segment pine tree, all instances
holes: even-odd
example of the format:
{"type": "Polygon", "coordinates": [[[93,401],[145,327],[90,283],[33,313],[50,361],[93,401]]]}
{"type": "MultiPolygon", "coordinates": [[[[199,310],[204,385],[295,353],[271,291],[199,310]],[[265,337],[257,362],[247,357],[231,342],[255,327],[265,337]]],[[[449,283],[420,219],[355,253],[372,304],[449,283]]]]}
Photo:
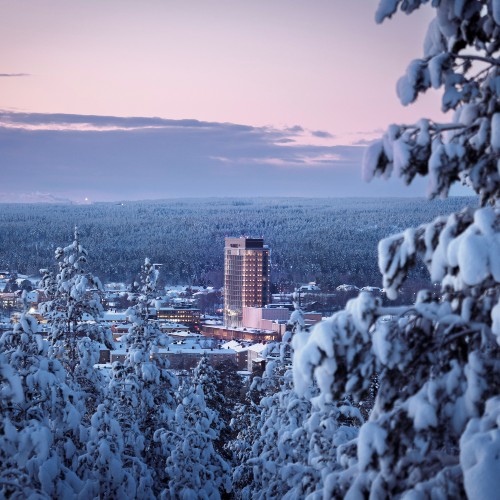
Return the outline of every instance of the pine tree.
{"type": "MultiPolygon", "coordinates": [[[[224,448],[224,444],[228,441],[230,434],[230,423],[232,415],[232,408],[223,393],[223,382],[221,374],[219,370],[211,366],[207,355],[203,355],[193,372],[193,376],[191,384],[195,387],[201,387],[203,392],[207,408],[215,412],[216,416],[214,423],[218,436],[214,444],[216,451],[225,458],[227,454],[224,448]]],[[[226,383],[231,384],[238,384],[239,380],[227,380],[226,383]]]]}
{"type": "MultiPolygon", "coordinates": [[[[291,331],[282,341],[270,344],[263,354],[266,358],[266,367],[262,376],[255,376],[252,381],[245,397],[245,401],[236,407],[231,425],[235,437],[225,446],[232,453],[233,471],[233,483],[235,494],[238,498],[248,498],[252,495],[264,495],[266,490],[263,484],[263,470],[269,462],[269,471],[277,469],[268,458],[264,459],[261,455],[268,444],[266,434],[262,429],[270,415],[276,409],[281,392],[286,390],[284,382],[290,362],[289,338],[291,331]]],[[[269,425],[269,441],[276,445],[276,435],[271,436],[272,431],[269,425]]],[[[298,319],[301,315],[299,313],[293,316],[298,319]]]]}
{"type": "Polygon", "coordinates": [[[229,466],[214,448],[214,443],[217,438],[216,424],[217,414],[206,406],[203,389],[199,385],[191,388],[176,409],[173,425],[169,431],[165,429],[157,431],[156,438],[162,446],[166,459],[165,473],[169,479],[168,486],[163,493],[163,497],[187,499],[196,498],[220,498],[222,494],[231,492],[230,470],[229,466]]]}
{"type": "Polygon", "coordinates": [[[280,390],[273,395],[262,398],[260,403],[261,411],[258,427],[260,431],[252,446],[250,455],[247,459],[247,465],[252,467],[252,482],[244,487],[241,493],[242,498],[282,498],[293,490],[296,498],[303,497],[308,485],[313,479],[312,469],[307,465],[308,445],[308,435],[303,425],[309,416],[310,404],[305,398],[299,398],[293,390],[291,373],[288,371],[284,374],[280,390]]]}
{"type": "MultiPolygon", "coordinates": [[[[99,405],[92,417],[88,441],[86,445],[86,452],[79,458],[79,469],[82,476],[85,480],[85,486],[80,495],[81,498],[131,498],[138,497],[137,485],[133,475],[129,471],[123,460],[124,448],[123,436],[118,421],[114,419],[110,401],[99,405]]],[[[140,498],[148,498],[147,494],[140,498]]]]}
{"type": "Polygon", "coordinates": [[[80,242],[77,228],[75,228],[73,243],[65,248],[57,247],[55,255],[60,271],[55,275],[47,269],[41,270],[42,276],[41,284],[50,300],[39,306],[48,321],[50,328],[48,339],[51,345],[50,355],[61,361],[69,376],[69,381],[75,389],[84,393],[85,408],[83,410],[87,420],[104,397],[102,376],[93,368],[99,357],[99,343],[105,344],[108,348],[112,348],[112,337],[110,331],[102,328],[98,323],[103,310],[98,293],[103,288],[99,279],[86,271],[88,253],[80,242]]]}
{"type": "Polygon", "coordinates": [[[248,443],[242,464],[236,467],[234,475],[237,497],[266,499],[271,498],[303,498],[321,488],[329,472],[338,469],[336,455],[339,448],[356,437],[358,428],[362,421],[361,413],[347,401],[336,403],[328,403],[318,395],[317,387],[311,385],[305,393],[298,394],[294,387],[293,375],[291,368],[294,355],[293,347],[306,343],[309,337],[302,310],[296,302],[286,333],[281,342],[270,349],[267,356],[268,363],[263,377],[254,381],[254,388],[260,388],[261,399],[258,405],[261,414],[251,422],[255,430],[253,436],[247,431],[239,434],[238,439],[251,437],[252,441],[248,443]]]}
{"type": "Polygon", "coordinates": [[[67,385],[65,371],[59,360],[48,358],[49,344],[37,333],[38,325],[36,319],[27,313],[26,292],[23,292],[24,312],[12,331],[5,332],[0,339],[0,360],[2,383],[0,441],[0,490],[5,497],[14,496],[24,497],[31,496],[64,497],[77,495],[83,485],[75,473],[78,456],[78,438],[80,431],[81,415],[78,411],[77,394],[67,385]]]}
{"type": "Polygon", "coordinates": [[[154,490],[161,487],[161,476],[155,477],[155,466],[150,467],[146,461],[159,460],[157,456],[152,454],[148,456],[145,452],[146,446],[146,441],[144,430],[141,426],[143,406],[140,381],[133,368],[116,361],[112,366],[109,393],[112,406],[110,413],[117,422],[121,432],[123,443],[121,450],[121,460],[124,469],[130,478],[130,488],[135,488],[132,495],[143,498],[150,498],[154,496],[154,490]]]}
{"type": "Polygon", "coordinates": [[[124,434],[126,455],[141,458],[151,474],[153,486],[157,492],[162,490],[166,481],[161,448],[154,438],[155,430],[162,428],[169,428],[173,416],[175,404],[175,391],[178,385],[176,377],[168,370],[168,360],[159,354],[159,349],[168,345],[169,339],[160,330],[156,322],[150,319],[150,307],[159,273],[147,258],[143,267],[142,287],[135,306],[128,309],[127,314],[132,324],[128,333],[121,339],[126,343],[127,352],[123,363],[113,363],[110,390],[115,402],[115,410],[124,434]]]}
{"type": "Polygon", "coordinates": [[[257,440],[260,433],[259,425],[262,409],[260,405],[261,397],[260,391],[252,384],[251,384],[245,396],[244,401],[236,405],[230,427],[234,437],[224,447],[230,452],[232,467],[232,483],[236,498],[243,496],[242,492],[253,480],[253,468],[248,461],[251,456],[253,443],[257,440]]]}
{"type": "MultiPolygon", "coordinates": [[[[347,308],[315,327],[309,339],[300,347],[294,368],[299,389],[305,391],[314,378],[327,402],[350,397],[357,401],[366,398],[375,375],[380,383],[369,420],[361,427],[357,443],[340,451],[343,470],[333,471],[326,480],[325,496],[353,498],[364,497],[383,498],[388,497],[495,498],[500,487],[500,432],[498,416],[500,412],[500,304],[500,213],[497,206],[500,182],[497,165],[500,148],[499,67],[500,4],[496,1],[433,1],[436,17],[429,27],[424,46],[424,57],[411,63],[405,76],[398,82],[398,95],[406,105],[427,89],[444,87],[443,110],[454,110],[452,123],[440,124],[425,120],[411,126],[391,126],[382,140],[370,146],[364,161],[365,178],[394,173],[409,183],[417,175],[429,175],[429,195],[445,197],[453,183],[460,180],[474,189],[484,207],[475,210],[468,208],[379,242],[379,264],[388,298],[395,298],[419,257],[427,266],[432,282],[441,284],[440,297],[427,290],[419,292],[415,305],[383,308],[379,300],[364,292],[347,304],[347,308]]],[[[425,1],[383,0],[376,15],[379,22],[401,10],[409,14],[425,1]]]]}

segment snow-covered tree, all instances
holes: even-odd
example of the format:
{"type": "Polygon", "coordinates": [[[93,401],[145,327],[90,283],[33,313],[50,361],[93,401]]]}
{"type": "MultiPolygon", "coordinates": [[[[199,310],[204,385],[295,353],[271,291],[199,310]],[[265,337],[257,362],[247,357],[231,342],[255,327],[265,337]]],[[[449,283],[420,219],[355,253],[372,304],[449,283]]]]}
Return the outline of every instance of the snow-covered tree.
{"type": "MultiPolygon", "coordinates": [[[[369,497],[446,498],[496,498],[500,485],[500,427],[498,404],[500,396],[500,214],[497,203],[500,183],[498,164],[500,148],[500,57],[500,2],[477,0],[443,0],[431,3],[437,11],[426,36],[423,59],[413,61],[397,87],[402,104],[408,104],[427,89],[444,87],[443,109],[453,111],[452,123],[438,124],[425,119],[412,126],[391,126],[382,140],[369,147],[364,163],[365,178],[394,173],[409,183],[417,174],[429,176],[429,196],[446,196],[452,184],[460,180],[472,188],[489,207],[463,210],[379,242],[379,264],[388,298],[395,298],[419,258],[426,264],[432,282],[441,284],[440,297],[423,289],[412,306],[382,307],[380,300],[364,292],[347,304],[347,308],[315,327],[309,339],[296,349],[295,380],[299,392],[305,392],[314,378],[327,402],[352,397],[356,402],[366,398],[375,375],[380,383],[369,419],[361,428],[357,441],[339,451],[343,469],[332,472],[327,478],[323,496],[352,498],[369,497]]],[[[380,23],[399,9],[409,14],[426,1],[382,0],[376,17],[380,23]]]]}
{"type": "Polygon", "coordinates": [[[147,462],[160,459],[152,452],[145,454],[146,440],[143,426],[144,412],[141,391],[141,383],[134,369],[119,362],[115,362],[112,366],[109,393],[112,408],[102,407],[101,412],[110,413],[106,418],[111,418],[117,422],[121,433],[122,444],[120,448],[122,465],[130,480],[129,488],[134,492],[130,496],[144,498],[149,498],[154,495],[154,488],[161,488],[161,476],[155,476],[155,471],[158,466],[149,466],[147,462]]]}
{"type": "Polygon", "coordinates": [[[111,332],[99,326],[99,319],[103,310],[98,293],[103,288],[99,279],[86,271],[87,257],[88,253],[81,244],[77,228],[75,228],[73,243],[64,248],[58,247],[54,253],[58,262],[59,272],[55,275],[47,269],[41,270],[42,276],[41,284],[50,300],[41,305],[41,309],[48,321],[50,328],[48,339],[51,344],[51,356],[60,360],[70,377],[70,381],[76,389],[84,391],[87,416],[91,415],[104,396],[102,380],[99,372],[93,369],[99,358],[99,344],[103,343],[109,348],[113,347],[111,332]]]}
{"type": "Polygon", "coordinates": [[[173,417],[175,406],[174,392],[177,386],[177,379],[168,369],[168,360],[159,354],[159,349],[168,345],[169,338],[161,332],[156,322],[150,318],[150,310],[157,279],[158,272],[147,258],[143,266],[142,287],[135,306],[128,309],[127,313],[132,325],[128,333],[122,337],[127,349],[125,360],[121,363],[117,362],[113,364],[110,391],[115,402],[116,416],[121,425],[125,441],[125,448],[128,455],[142,458],[152,474],[154,487],[161,492],[165,480],[163,460],[160,447],[154,439],[154,434],[157,429],[168,428],[173,417]]]}
{"type": "Polygon", "coordinates": [[[260,391],[251,384],[243,401],[234,407],[233,417],[230,423],[230,427],[234,436],[224,447],[231,453],[231,462],[233,466],[232,475],[233,488],[237,497],[240,497],[244,488],[251,484],[253,477],[253,467],[248,461],[251,456],[253,444],[258,438],[260,434],[259,424],[261,420],[262,409],[260,405],[261,397],[260,391]]]}
{"type": "Polygon", "coordinates": [[[318,395],[318,388],[311,384],[306,391],[298,394],[294,387],[291,365],[293,354],[292,343],[299,346],[307,341],[309,333],[305,325],[304,316],[297,303],[282,342],[268,353],[268,361],[263,378],[254,380],[254,386],[264,390],[258,406],[260,413],[252,422],[255,430],[253,437],[249,431],[240,433],[232,446],[249,437],[254,439],[243,448],[246,453],[240,454],[244,461],[235,468],[234,477],[237,497],[266,499],[271,498],[303,498],[321,488],[329,472],[339,468],[336,457],[338,448],[357,435],[357,429],[362,421],[361,413],[347,401],[328,403],[318,395]]]}
{"type": "MultiPolygon", "coordinates": [[[[287,397],[291,381],[287,374],[290,363],[289,338],[291,330],[282,342],[276,342],[269,345],[264,352],[266,359],[266,366],[262,376],[255,376],[252,381],[248,390],[244,401],[236,406],[231,424],[234,437],[225,447],[232,453],[233,471],[233,487],[238,498],[248,498],[252,495],[265,495],[266,489],[263,483],[263,474],[266,470],[274,476],[278,475],[276,463],[271,465],[271,457],[263,458],[264,451],[268,446],[275,447],[277,431],[271,423],[266,426],[266,421],[278,420],[274,412],[281,412],[280,403],[287,397]],[[281,397],[283,391],[285,397],[281,397]]],[[[303,319],[302,311],[297,310],[293,315],[293,325],[299,325],[303,319]]],[[[267,487],[267,493],[271,494],[271,489],[267,487]]]]}
{"type": "Polygon", "coordinates": [[[214,424],[218,434],[217,438],[214,445],[217,452],[226,458],[226,452],[223,445],[228,442],[231,433],[230,426],[233,407],[230,405],[223,392],[223,384],[237,385],[241,382],[237,379],[223,381],[219,370],[211,366],[207,355],[203,355],[198,364],[194,369],[191,384],[195,387],[200,386],[204,394],[206,406],[217,414],[214,424]]]}
{"type": "MultiPolygon", "coordinates": [[[[446,196],[452,184],[458,181],[466,183],[480,195],[482,203],[495,202],[500,192],[500,175],[497,168],[497,161],[500,148],[500,115],[498,107],[499,49],[500,11],[496,0],[447,0],[433,3],[437,14],[429,27],[425,38],[423,58],[412,61],[405,74],[397,83],[397,92],[402,104],[407,105],[415,101],[419,94],[431,88],[443,88],[442,109],[451,113],[453,119],[445,124],[423,119],[414,125],[392,125],[381,140],[370,146],[364,164],[364,173],[368,180],[374,175],[389,175],[393,172],[409,184],[416,175],[429,175],[429,192],[431,196],[446,196]]],[[[376,15],[377,23],[395,14],[398,8],[408,14],[428,2],[424,0],[405,1],[399,0],[382,0],[376,15]]]]}
{"type": "Polygon", "coordinates": [[[292,490],[296,493],[296,498],[303,497],[308,484],[313,476],[307,464],[308,448],[308,436],[303,424],[308,419],[311,403],[305,398],[299,398],[293,390],[291,374],[288,370],[284,375],[282,380],[280,390],[272,395],[263,397],[260,402],[260,414],[256,424],[258,431],[243,464],[237,466],[234,477],[240,479],[237,484],[242,486],[237,495],[242,498],[281,498],[292,490]],[[251,480],[242,485],[240,477],[246,473],[251,480]]]}
{"type": "Polygon", "coordinates": [[[48,358],[49,344],[38,333],[38,322],[26,312],[26,292],[22,292],[25,306],[19,321],[12,330],[4,333],[0,338],[1,408],[0,441],[0,489],[2,496],[24,498],[32,496],[62,497],[75,496],[81,488],[82,483],[75,473],[78,454],[81,415],[78,410],[77,394],[67,385],[65,371],[59,360],[48,358]]]}
{"type": "Polygon", "coordinates": [[[216,428],[217,413],[207,408],[201,384],[191,388],[178,406],[170,429],[161,429],[157,431],[155,437],[162,447],[166,460],[165,470],[168,480],[168,486],[163,492],[162,496],[166,498],[178,498],[182,499],[201,498],[220,498],[222,494],[231,492],[230,469],[227,463],[217,452],[214,447],[214,443],[218,435],[216,428]]]}
{"type": "MultiPolygon", "coordinates": [[[[137,485],[133,476],[123,462],[124,447],[123,436],[118,421],[114,419],[110,402],[108,401],[99,405],[92,417],[88,441],[86,445],[86,452],[82,454],[79,460],[79,470],[85,481],[85,486],[80,494],[80,498],[131,498],[138,497],[137,485]]],[[[142,495],[141,498],[148,498],[148,495],[142,495]]]]}
{"type": "Polygon", "coordinates": [[[225,403],[225,398],[218,390],[217,385],[220,384],[220,373],[213,367],[212,367],[206,354],[204,354],[193,371],[192,381],[191,382],[193,386],[199,386],[202,388],[207,406],[211,409],[219,412],[225,403]]]}

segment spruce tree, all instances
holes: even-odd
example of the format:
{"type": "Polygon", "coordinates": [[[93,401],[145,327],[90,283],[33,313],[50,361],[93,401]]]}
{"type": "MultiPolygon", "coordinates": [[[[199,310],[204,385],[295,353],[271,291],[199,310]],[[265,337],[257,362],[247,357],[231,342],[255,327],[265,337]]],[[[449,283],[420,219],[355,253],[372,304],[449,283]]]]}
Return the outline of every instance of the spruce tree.
{"type": "MultiPolygon", "coordinates": [[[[228,441],[230,434],[230,424],[232,413],[232,409],[229,402],[223,394],[223,382],[221,374],[219,370],[211,366],[207,355],[204,354],[195,368],[193,372],[192,385],[195,387],[201,387],[204,395],[207,408],[215,412],[217,416],[214,423],[218,436],[214,444],[215,448],[219,454],[226,457],[226,453],[224,449],[224,444],[228,441]]],[[[238,384],[239,380],[225,380],[229,384],[238,384]]]]}
{"type": "Polygon", "coordinates": [[[104,386],[102,376],[93,368],[99,357],[99,344],[103,344],[110,350],[113,346],[111,332],[98,324],[103,311],[99,295],[102,285],[99,279],[86,270],[88,251],[81,245],[78,231],[75,226],[73,243],[64,248],[58,247],[55,252],[59,272],[55,275],[47,269],[41,270],[42,276],[41,284],[49,300],[41,304],[40,308],[49,323],[50,328],[48,339],[51,345],[50,356],[59,360],[63,365],[69,377],[68,382],[78,391],[83,391],[84,403],[83,413],[87,422],[97,406],[104,398],[104,386]]]}
{"type": "MultiPolygon", "coordinates": [[[[429,176],[429,196],[446,196],[454,182],[464,182],[477,193],[482,208],[467,208],[379,242],[379,265],[388,298],[394,299],[419,259],[426,265],[432,282],[441,285],[438,297],[431,289],[419,291],[415,304],[383,308],[379,300],[365,291],[348,303],[345,309],[314,328],[309,339],[299,349],[294,368],[298,389],[303,392],[315,379],[326,401],[338,401],[349,396],[358,401],[367,398],[374,377],[378,377],[379,386],[368,421],[362,426],[356,443],[342,451],[343,470],[334,471],[326,480],[325,496],[352,498],[370,497],[441,498],[495,498],[500,488],[500,443],[499,436],[500,394],[500,213],[498,208],[500,135],[499,80],[500,2],[481,0],[431,2],[436,11],[425,38],[423,58],[413,61],[396,87],[403,105],[409,104],[430,87],[443,88],[442,109],[451,113],[451,123],[438,123],[424,119],[413,125],[392,125],[382,139],[369,147],[364,162],[365,177],[397,175],[409,184],[417,175],[429,176]]],[[[409,14],[426,1],[382,0],[376,15],[379,23],[395,14],[398,9],[409,14]]]]}
{"type": "Polygon", "coordinates": [[[175,394],[178,384],[177,379],[168,369],[168,360],[159,353],[159,348],[165,348],[169,342],[168,337],[160,331],[158,324],[150,316],[152,302],[158,276],[158,272],[147,258],[142,269],[142,286],[135,305],[128,309],[127,314],[132,324],[127,334],[122,337],[127,349],[123,363],[115,362],[112,368],[112,379],[110,385],[110,392],[114,400],[116,416],[121,425],[125,443],[125,449],[128,456],[135,456],[143,461],[151,475],[153,488],[157,493],[163,489],[167,479],[164,472],[163,458],[160,445],[154,438],[155,431],[159,429],[168,429],[173,418],[175,407],[175,394]]]}
{"type": "MultiPolygon", "coordinates": [[[[81,493],[81,498],[137,498],[139,493],[148,493],[138,490],[136,481],[133,474],[129,472],[124,455],[125,451],[123,436],[119,422],[113,417],[112,404],[108,401],[99,405],[92,417],[86,450],[79,459],[79,469],[82,476],[85,480],[85,486],[81,493]]],[[[148,498],[147,494],[140,498],[148,498]]]]}
{"type": "Polygon", "coordinates": [[[0,442],[0,486],[3,496],[36,497],[69,497],[77,495],[83,484],[76,473],[79,450],[79,440],[82,416],[79,411],[78,395],[67,383],[67,374],[59,360],[49,358],[49,344],[39,333],[37,320],[27,313],[26,292],[23,292],[24,311],[12,331],[5,332],[0,339],[0,360],[2,396],[0,400],[1,411],[0,442]]]}
{"type": "Polygon", "coordinates": [[[216,428],[217,413],[207,408],[202,388],[200,385],[190,388],[188,393],[177,407],[170,431],[165,429],[157,431],[156,438],[162,446],[166,461],[165,471],[168,478],[168,487],[163,491],[163,496],[167,498],[218,498],[231,491],[230,469],[227,463],[214,448],[214,443],[218,435],[216,428]]]}

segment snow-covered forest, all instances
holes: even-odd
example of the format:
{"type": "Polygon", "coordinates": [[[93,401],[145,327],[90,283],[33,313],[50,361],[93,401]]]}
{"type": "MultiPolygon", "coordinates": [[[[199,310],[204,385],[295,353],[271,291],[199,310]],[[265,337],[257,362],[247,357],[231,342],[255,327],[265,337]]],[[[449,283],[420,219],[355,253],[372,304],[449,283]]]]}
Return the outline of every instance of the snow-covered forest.
{"type": "MultiPolygon", "coordinates": [[[[148,258],[142,264],[142,292],[127,313],[133,324],[125,338],[128,350],[123,362],[115,362],[106,373],[96,367],[96,345],[110,343],[109,333],[99,327],[100,300],[88,290],[102,286],[89,270],[84,234],[76,234],[73,243],[56,249],[58,272],[44,271],[43,282],[48,299],[43,308],[52,330],[45,341],[37,333],[37,323],[26,310],[17,324],[0,338],[1,414],[0,437],[0,491],[5,498],[251,498],[442,499],[447,498],[496,499],[500,490],[500,215],[498,200],[500,189],[500,0],[443,0],[431,2],[437,16],[428,29],[422,59],[413,61],[397,86],[402,104],[409,104],[430,87],[443,90],[443,108],[450,111],[439,124],[424,118],[415,125],[392,125],[381,140],[370,145],[363,164],[365,178],[394,175],[409,183],[418,175],[428,177],[430,197],[446,196],[454,182],[466,183],[478,194],[479,202],[404,228],[394,222],[395,233],[379,241],[378,264],[388,298],[395,299],[413,267],[420,263],[428,268],[431,283],[440,283],[439,297],[423,288],[414,304],[386,306],[372,293],[362,292],[337,313],[308,330],[297,304],[282,342],[267,346],[265,372],[252,380],[245,395],[224,391],[233,380],[201,360],[189,380],[179,381],[157,353],[168,341],[147,314],[159,274],[148,258]],[[82,320],[84,312],[96,318],[94,324],[82,320]]],[[[426,0],[382,0],[375,18],[381,23],[399,10],[410,14],[426,0]]],[[[118,248],[152,230],[146,217],[139,226],[124,225],[123,236],[113,243],[118,248]]],[[[290,227],[289,242],[311,248],[330,238],[327,230],[316,240],[303,242],[290,227]]],[[[361,233],[344,224],[344,229],[354,236],[341,243],[366,246],[361,233]]],[[[177,229],[197,231],[193,219],[187,218],[177,229]]],[[[328,212],[332,229],[343,211],[334,217],[328,212]]],[[[190,246],[207,244],[196,236],[190,246]]],[[[281,213],[296,210],[292,201],[281,213]]],[[[383,224],[374,216],[370,225],[383,224]]],[[[243,225],[243,233],[257,230],[243,225]]],[[[100,238],[87,228],[89,238],[100,238]]],[[[332,267],[339,256],[330,255],[332,267]]],[[[264,210],[257,216],[266,221],[264,210]]]]}
{"type": "MultiPolygon", "coordinates": [[[[102,280],[131,281],[135,277],[145,255],[163,265],[161,283],[209,284],[222,287],[224,236],[263,236],[272,249],[272,280],[278,290],[280,283],[294,285],[316,280],[324,289],[346,283],[380,286],[381,279],[377,264],[377,243],[381,238],[434,218],[439,214],[452,212],[468,204],[477,205],[476,199],[456,198],[435,202],[424,199],[261,199],[197,199],[148,202],[127,202],[123,204],[65,205],[25,205],[5,204],[0,211],[0,268],[12,269],[24,274],[35,274],[50,261],[57,243],[66,241],[77,224],[92,258],[92,269],[102,280]]],[[[419,269],[415,276],[427,275],[419,269]]]]}

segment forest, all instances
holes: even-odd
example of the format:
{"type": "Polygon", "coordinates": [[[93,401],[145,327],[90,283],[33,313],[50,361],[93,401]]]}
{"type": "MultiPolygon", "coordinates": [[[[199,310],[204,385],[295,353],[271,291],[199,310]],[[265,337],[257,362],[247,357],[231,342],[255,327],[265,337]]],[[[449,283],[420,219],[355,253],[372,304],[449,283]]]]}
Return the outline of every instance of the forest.
{"type": "MultiPolygon", "coordinates": [[[[98,203],[90,205],[2,204],[0,212],[0,267],[30,275],[38,274],[39,270],[52,265],[54,250],[70,238],[76,224],[82,240],[92,257],[92,271],[104,281],[131,281],[147,255],[153,262],[162,264],[161,283],[222,286],[224,237],[241,235],[263,237],[272,250],[272,281],[276,291],[287,290],[298,284],[317,281],[325,291],[347,282],[359,286],[381,286],[381,276],[377,266],[377,244],[381,238],[431,219],[442,213],[450,213],[466,205],[477,206],[477,199],[456,197],[444,200],[390,198],[340,199],[272,198],[240,199],[224,198],[190,199],[113,203],[98,203]]],[[[421,265],[413,274],[425,280],[426,272],[421,265]]]]}

